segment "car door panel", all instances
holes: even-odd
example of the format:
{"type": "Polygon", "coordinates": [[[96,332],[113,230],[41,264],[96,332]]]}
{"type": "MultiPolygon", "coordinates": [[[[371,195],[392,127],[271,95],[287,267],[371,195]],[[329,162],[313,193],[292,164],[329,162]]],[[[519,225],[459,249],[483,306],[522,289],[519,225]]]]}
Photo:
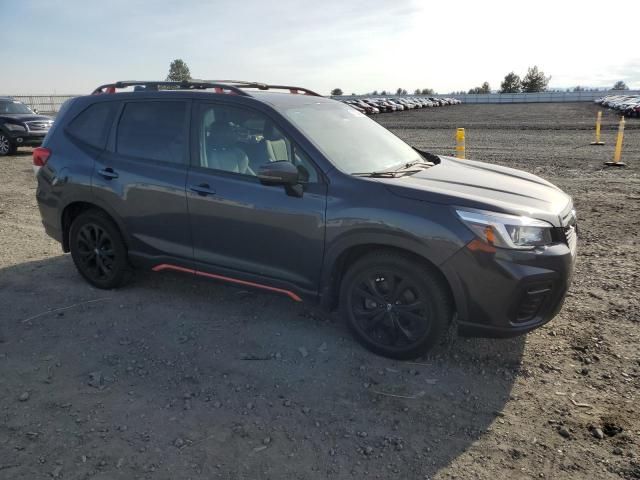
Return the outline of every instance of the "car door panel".
{"type": "MultiPolygon", "coordinates": [[[[270,186],[262,184],[249,167],[247,175],[200,166],[208,162],[198,162],[189,169],[187,181],[187,197],[195,260],[210,265],[294,284],[307,291],[317,291],[324,249],[324,238],[326,203],[326,184],[320,182],[306,184],[302,197],[289,195],[284,186],[270,186]],[[197,191],[201,187],[211,192],[197,191]]],[[[192,152],[202,152],[200,141],[206,141],[193,130],[198,128],[196,110],[205,108],[204,104],[199,106],[194,105],[194,116],[192,131],[192,152]]],[[[235,145],[217,148],[250,152],[252,148],[235,145]]],[[[212,131],[213,137],[219,134],[214,127],[212,131]]],[[[251,152],[248,164],[252,165],[251,152]]],[[[224,128],[228,127],[229,122],[225,122],[224,128]]]]}
{"type": "Polygon", "coordinates": [[[197,168],[189,171],[188,185],[208,184],[215,189],[215,194],[203,196],[189,190],[187,194],[193,236],[194,258],[205,263],[291,282],[309,289],[317,288],[324,243],[324,222],[326,198],[324,188],[317,188],[315,192],[308,191],[300,198],[288,196],[283,186],[268,186],[242,178],[213,173],[197,168]]]}
{"type": "MultiPolygon", "coordinates": [[[[143,254],[147,256],[171,256],[188,259],[192,259],[192,249],[185,188],[187,175],[187,142],[185,141],[182,163],[159,161],[155,158],[145,158],[145,148],[150,152],[158,150],[152,135],[147,138],[143,136],[138,140],[139,154],[134,156],[118,151],[117,142],[113,142],[114,147],[107,150],[96,160],[93,178],[93,191],[95,196],[105,203],[111,205],[127,230],[130,242],[129,249],[132,254],[143,254]]],[[[187,136],[188,113],[186,111],[183,136],[187,136]]],[[[179,102],[184,104],[186,110],[188,102],[179,102]]]]}
{"type": "Polygon", "coordinates": [[[151,255],[174,255],[179,257],[192,258],[192,250],[188,224],[187,205],[185,191],[187,168],[168,165],[154,165],[145,160],[106,153],[97,160],[94,181],[94,194],[113,207],[118,215],[123,221],[132,242],[130,250],[151,255]],[[108,179],[98,173],[101,169],[110,169],[117,174],[117,178],[108,179]]]}

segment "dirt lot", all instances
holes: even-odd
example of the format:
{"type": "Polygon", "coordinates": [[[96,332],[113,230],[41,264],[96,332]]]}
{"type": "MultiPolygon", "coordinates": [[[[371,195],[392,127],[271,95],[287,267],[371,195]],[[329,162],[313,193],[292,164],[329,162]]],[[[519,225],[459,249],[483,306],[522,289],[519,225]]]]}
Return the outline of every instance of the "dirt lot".
{"type": "Polygon", "coordinates": [[[574,283],[562,313],[549,325],[525,337],[509,340],[453,339],[426,358],[414,363],[392,361],[369,354],[354,342],[340,319],[277,296],[234,288],[180,275],[141,273],[127,289],[107,292],[94,289],[78,278],[71,261],[42,231],[34,198],[34,181],[28,153],[0,161],[0,479],[322,479],[326,478],[469,479],[640,479],[640,348],[639,254],[640,212],[640,120],[628,120],[624,156],[629,168],[602,170],[602,162],[612,157],[616,117],[605,113],[604,147],[589,147],[596,108],[590,104],[471,105],[380,115],[379,121],[416,145],[438,153],[452,153],[454,127],[467,127],[468,157],[520,168],[545,176],[573,195],[578,210],[580,230],[579,258],[574,283]]]}

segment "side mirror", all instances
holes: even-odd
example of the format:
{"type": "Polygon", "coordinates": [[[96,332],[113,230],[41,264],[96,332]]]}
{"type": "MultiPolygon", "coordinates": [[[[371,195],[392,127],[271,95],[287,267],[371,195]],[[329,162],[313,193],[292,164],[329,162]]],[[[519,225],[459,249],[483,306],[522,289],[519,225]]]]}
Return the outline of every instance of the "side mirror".
{"type": "Polygon", "coordinates": [[[34,108],[33,111],[35,114],[39,114],[39,113],[38,109],[34,108]]]}
{"type": "Polygon", "coordinates": [[[289,161],[276,161],[274,162],[269,162],[260,166],[257,175],[261,182],[268,185],[278,185],[293,186],[300,183],[298,168],[289,161]]]}

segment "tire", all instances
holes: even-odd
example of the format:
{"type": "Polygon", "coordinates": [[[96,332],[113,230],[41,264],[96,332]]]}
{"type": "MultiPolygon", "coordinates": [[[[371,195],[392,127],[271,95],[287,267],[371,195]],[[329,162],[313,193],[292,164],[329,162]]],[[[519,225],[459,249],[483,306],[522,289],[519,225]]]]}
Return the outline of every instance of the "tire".
{"type": "Polygon", "coordinates": [[[98,210],[87,210],[76,217],[72,223],[69,234],[69,242],[71,254],[75,265],[81,275],[92,285],[101,289],[111,289],[119,287],[128,282],[132,275],[132,269],[129,263],[127,248],[116,224],[104,213],[98,210]]]}
{"type": "Polygon", "coordinates": [[[16,153],[17,147],[11,139],[4,133],[0,132],[0,156],[5,156],[12,155],[16,153]]]}
{"type": "Polygon", "coordinates": [[[396,359],[413,359],[423,355],[440,341],[447,331],[453,316],[453,309],[448,289],[436,273],[428,266],[406,255],[381,250],[364,256],[350,267],[343,278],[340,290],[340,310],[357,340],[368,349],[377,354],[396,359]]]}

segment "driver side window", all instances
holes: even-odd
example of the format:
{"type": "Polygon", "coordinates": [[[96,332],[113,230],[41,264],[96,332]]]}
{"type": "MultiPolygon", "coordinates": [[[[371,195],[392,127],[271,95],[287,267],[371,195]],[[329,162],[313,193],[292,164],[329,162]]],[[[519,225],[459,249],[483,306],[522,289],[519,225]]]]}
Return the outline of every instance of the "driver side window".
{"type": "Polygon", "coordinates": [[[308,157],[281,132],[271,119],[258,112],[224,105],[202,104],[199,108],[196,122],[199,150],[199,166],[206,168],[250,176],[256,176],[261,166],[270,162],[283,161],[292,162],[299,170],[301,180],[306,183],[316,183],[318,179],[317,171],[308,157]]]}

